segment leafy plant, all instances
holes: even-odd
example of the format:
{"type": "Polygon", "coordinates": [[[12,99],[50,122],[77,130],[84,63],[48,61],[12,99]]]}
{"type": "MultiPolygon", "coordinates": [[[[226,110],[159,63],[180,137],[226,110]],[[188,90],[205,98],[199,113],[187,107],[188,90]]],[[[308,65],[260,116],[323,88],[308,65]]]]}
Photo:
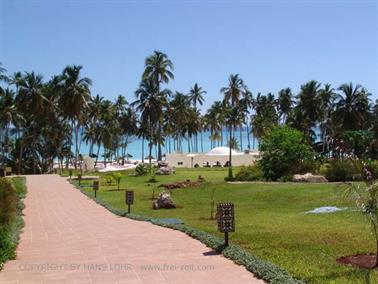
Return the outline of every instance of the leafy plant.
{"type": "Polygon", "coordinates": [[[112,175],[106,175],[105,177],[105,181],[109,187],[112,183],[113,183],[114,179],[112,175]]]}
{"type": "Polygon", "coordinates": [[[147,169],[143,164],[139,164],[135,169],[136,176],[143,176],[147,174],[147,169]]]}
{"type": "Polygon", "coordinates": [[[361,174],[362,170],[362,166],[361,162],[357,160],[345,159],[338,159],[340,158],[333,160],[328,164],[324,167],[326,168],[322,170],[322,174],[324,174],[328,181],[335,182],[356,181],[360,181],[362,178],[361,174]]]}
{"type": "Polygon", "coordinates": [[[238,172],[235,177],[235,180],[240,181],[252,181],[263,180],[263,173],[260,168],[258,164],[255,165],[243,166],[242,166],[238,172]]]}
{"type": "Polygon", "coordinates": [[[362,175],[365,185],[357,184],[352,184],[348,187],[346,191],[347,195],[353,199],[357,205],[361,210],[368,218],[370,222],[373,234],[375,238],[376,244],[376,262],[374,267],[378,267],[378,181],[376,176],[374,176],[372,171],[368,165],[364,165],[362,175]]]}
{"type": "Polygon", "coordinates": [[[15,258],[15,251],[17,246],[19,234],[23,225],[23,220],[21,216],[24,207],[22,200],[25,196],[26,193],[25,178],[14,178],[10,179],[0,178],[0,271],[5,261],[15,258]]]}
{"type": "Polygon", "coordinates": [[[314,154],[310,146],[306,144],[302,132],[287,126],[278,126],[274,128],[266,135],[262,138],[260,146],[260,151],[262,151],[262,158],[260,162],[260,166],[264,177],[269,180],[276,180],[285,175],[300,173],[301,165],[305,163],[311,163],[314,159],[314,154]]]}
{"type": "Polygon", "coordinates": [[[122,174],[117,172],[115,173],[113,173],[113,177],[117,184],[117,189],[119,192],[120,188],[120,184],[122,176],[122,174]]]}

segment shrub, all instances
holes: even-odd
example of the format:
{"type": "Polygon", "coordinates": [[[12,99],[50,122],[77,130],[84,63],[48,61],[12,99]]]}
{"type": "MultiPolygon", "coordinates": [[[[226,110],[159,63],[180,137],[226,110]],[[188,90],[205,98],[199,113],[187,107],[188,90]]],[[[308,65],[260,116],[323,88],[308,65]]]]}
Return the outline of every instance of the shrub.
{"type": "Polygon", "coordinates": [[[374,178],[374,179],[378,179],[378,160],[368,160],[370,161],[366,161],[367,167],[368,165],[371,170],[372,174],[374,178]]]}
{"type": "Polygon", "coordinates": [[[359,160],[343,159],[336,159],[328,163],[322,171],[322,174],[326,177],[328,181],[334,182],[357,181],[362,180],[361,171],[362,173],[362,164],[359,160]]]}
{"type": "Polygon", "coordinates": [[[21,200],[25,195],[25,182],[24,178],[15,178],[11,179],[0,178],[0,271],[4,262],[15,257],[15,253],[18,240],[18,236],[23,224],[21,213],[24,207],[21,200]]]}
{"type": "Polygon", "coordinates": [[[135,168],[136,176],[143,176],[147,174],[147,170],[146,167],[142,164],[140,164],[135,168]]]}
{"type": "Polygon", "coordinates": [[[105,177],[105,181],[109,186],[113,183],[114,179],[112,175],[106,175],[105,177]]]}
{"type": "Polygon", "coordinates": [[[269,180],[276,180],[283,176],[299,173],[304,170],[301,168],[314,162],[314,154],[310,146],[306,144],[302,132],[287,126],[277,126],[271,130],[268,134],[263,137],[260,144],[260,151],[262,151],[262,158],[260,162],[261,169],[265,178],[269,180]]]}
{"type": "Polygon", "coordinates": [[[262,180],[263,178],[263,173],[257,163],[256,165],[242,166],[238,172],[235,177],[235,180],[240,181],[253,181],[262,180]]]}
{"type": "Polygon", "coordinates": [[[283,182],[289,182],[293,181],[293,175],[286,175],[281,177],[280,177],[278,181],[283,182]]]}
{"type": "Polygon", "coordinates": [[[122,176],[122,174],[117,172],[115,173],[113,173],[113,177],[117,184],[117,188],[119,191],[120,187],[120,184],[122,176]]]}

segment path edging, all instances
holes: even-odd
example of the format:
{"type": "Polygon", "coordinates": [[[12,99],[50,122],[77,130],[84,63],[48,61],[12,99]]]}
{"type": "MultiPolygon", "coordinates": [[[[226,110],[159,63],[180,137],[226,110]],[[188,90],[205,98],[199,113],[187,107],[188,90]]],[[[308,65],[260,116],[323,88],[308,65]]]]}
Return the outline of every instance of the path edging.
{"type": "Polygon", "coordinates": [[[289,272],[272,263],[263,260],[247,252],[238,246],[232,244],[225,248],[223,247],[224,241],[222,239],[204,231],[187,226],[183,224],[171,224],[159,221],[153,218],[131,213],[129,214],[125,211],[114,208],[99,198],[95,199],[90,194],[85,191],[75,182],[70,182],[73,186],[85,195],[117,216],[126,217],[134,220],[150,222],[152,224],[180,231],[197,240],[198,240],[210,248],[222,254],[227,258],[239,265],[243,265],[248,271],[252,272],[255,276],[264,280],[270,283],[279,284],[304,284],[305,282],[294,278],[289,272]]]}

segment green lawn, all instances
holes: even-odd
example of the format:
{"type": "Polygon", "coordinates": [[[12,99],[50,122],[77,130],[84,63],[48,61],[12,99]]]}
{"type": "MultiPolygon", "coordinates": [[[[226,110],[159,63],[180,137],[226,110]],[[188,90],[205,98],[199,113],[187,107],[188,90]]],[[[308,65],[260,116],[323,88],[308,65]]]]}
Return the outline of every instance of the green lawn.
{"type": "MultiPolygon", "coordinates": [[[[336,258],[346,255],[374,251],[374,244],[369,225],[361,214],[352,210],[330,214],[313,215],[303,213],[316,207],[325,206],[352,207],[353,203],[347,201],[343,198],[342,189],[334,184],[299,184],[286,183],[229,184],[222,180],[227,174],[227,169],[180,169],[172,176],[157,176],[158,184],[147,183],[148,177],[139,177],[129,176],[131,172],[124,172],[121,184],[122,189],[130,189],[135,191],[135,204],[132,208],[133,213],[154,217],[180,218],[188,225],[219,235],[215,221],[209,219],[210,215],[210,198],[212,190],[215,190],[215,201],[234,201],[236,218],[236,232],[231,234],[230,240],[263,259],[274,263],[286,269],[296,277],[311,283],[366,283],[367,271],[338,264],[336,258]],[[152,191],[156,188],[156,194],[162,190],[156,187],[162,183],[197,178],[200,173],[208,182],[199,188],[174,189],[172,195],[179,208],[168,210],[152,210],[152,191]]],[[[117,185],[105,186],[103,179],[97,197],[117,208],[126,209],[124,202],[124,192],[115,190],[117,185]]],[[[370,273],[371,283],[378,283],[378,270],[370,273]]],[[[91,188],[87,187],[91,182],[83,181],[84,190],[92,192],[91,188]]]]}

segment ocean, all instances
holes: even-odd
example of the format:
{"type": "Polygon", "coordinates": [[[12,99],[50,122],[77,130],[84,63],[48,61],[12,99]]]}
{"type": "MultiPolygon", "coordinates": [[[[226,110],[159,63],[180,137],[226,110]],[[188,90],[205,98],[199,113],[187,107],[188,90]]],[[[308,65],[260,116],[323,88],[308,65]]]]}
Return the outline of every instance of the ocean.
{"type": "MultiPolygon", "coordinates": [[[[132,137],[128,139],[132,142],[127,146],[127,153],[133,156],[132,159],[142,160],[142,140],[136,137],[132,137]]],[[[239,151],[247,149],[248,143],[248,137],[246,129],[243,128],[241,140],[239,129],[235,133],[235,138],[238,142],[239,146],[239,151]]],[[[210,136],[210,132],[202,132],[203,142],[203,152],[207,152],[212,149],[211,144],[210,136]]],[[[80,153],[85,156],[89,154],[89,145],[82,141],[81,144],[80,153]]],[[[254,138],[252,134],[250,134],[250,150],[258,149],[258,140],[254,138]]],[[[223,145],[221,143],[221,141],[213,142],[213,144],[216,143],[215,147],[223,146],[227,146],[228,139],[226,137],[226,132],[227,131],[223,130],[223,145]]],[[[183,152],[189,152],[187,140],[183,138],[182,145],[183,152]]],[[[162,153],[169,153],[169,142],[167,137],[165,145],[162,148],[162,153]]],[[[146,157],[149,152],[148,145],[148,141],[144,141],[144,156],[146,157]]],[[[201,136],[202,135],[198,134],[198,152],[201,152],[201,136]]],[[[170,141],[171,147],[171,152],[174,152],[173,145],[173,140],[171,137],[170,141]]],[[[152,156],[155,157],[157,156],[155,146],[152,151],[152,156]]],[[[99,158],[101,158],[103,154],[103,147],[100,147],[100,153],[99,158]]],[[[95,145],[94,149],[94,153],[97,154],[97,148],[95,145]]],[[[75,147],[73,144],[72,149],[74,153],[75,147]]]]}

